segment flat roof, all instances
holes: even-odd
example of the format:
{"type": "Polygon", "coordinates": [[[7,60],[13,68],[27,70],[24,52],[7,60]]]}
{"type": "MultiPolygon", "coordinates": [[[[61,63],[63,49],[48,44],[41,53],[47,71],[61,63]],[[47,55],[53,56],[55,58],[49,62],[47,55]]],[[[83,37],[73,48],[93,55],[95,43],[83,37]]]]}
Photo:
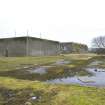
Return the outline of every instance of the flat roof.
{"type": "Polygon", "coordinates": [[[12,37],[4,38],[0,38],[0,40],[10,39],[14,39],[25,38],[30,38],[39,40],[43,40],[53,42],[59,43],[61,42],[57,41],[46,39],[40,38],[29,36],[22,36],[18,37],[12,37]]]}

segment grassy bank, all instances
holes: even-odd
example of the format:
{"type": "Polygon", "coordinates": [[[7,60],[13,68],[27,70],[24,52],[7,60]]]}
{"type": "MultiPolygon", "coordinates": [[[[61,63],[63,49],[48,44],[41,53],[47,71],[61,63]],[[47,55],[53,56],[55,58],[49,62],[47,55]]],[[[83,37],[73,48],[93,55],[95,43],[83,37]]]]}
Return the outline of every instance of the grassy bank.
{"type": "MultiPolygon", "coordinates": [[[[51,74],[56,73],[53,75],[57,75],[63,72],[64,73],[62,69],[61,68],[65,66],[68,68],[72,68],[72,70],[78,70],[83,67],[87,66],[91,61],[95,61],[96,59],[105,61],[103,57],[96,56],[98,55],[89,54],[79,55],[81,54],[73,55],[74,54],[70,55],[57,56],[49,57],[16,57],[0,58],[0,72],[4,72],[9,74],[5,75],[0,75],[0,105],[105,105],[105,88],[89,87],[85,87],[77,85],[65,85],[55,84],[57,85],[52,84],[48,84],[41,82],[36,79],[36,80],[29,79],[19,78],[15,76],[14,76],[17,73],[18,77],[21,74],[26,75],[21,71],[19,75],[18,73],[20,72],[14,72],[16,70],[26,70],[30,68],[36,67],[42,65],[49,65],[55,62],[60,59],[64,59],[70,61],[71,61],[71,63],[63,66],[58,67],[58,66],[54,69],[57,69],[53,72],[51,68],[51,74]],[[14,75],[11,75],[8,73],[12,73],[13,71],[14,73],[14,75]],[[34,97],[36,97],[36,99],[31,99],[34,97]]],[[[25,76],[28,78],[28,75],[25,76]]],[[[103,64],[101,66],[105,64],[103,62],[103,64]]]]}
{"type": "Polygon", "coordinates": [[[19,80],[11,78],[7,78],[1,77],[0,80],[0,97],[0,101],[1,105],[24,105],[29,102],[30,103],[33,105],[105,105],[105,90],[104,88],[100,89],[102,88],[85,87],[74,85],[52,85],[44,84],[40,82],[35,81],[33,82],[34,81],[19,80]],[[31,96],[32,97],[34,96],[41,97],[36,100],[31,100],[31,96]]]}

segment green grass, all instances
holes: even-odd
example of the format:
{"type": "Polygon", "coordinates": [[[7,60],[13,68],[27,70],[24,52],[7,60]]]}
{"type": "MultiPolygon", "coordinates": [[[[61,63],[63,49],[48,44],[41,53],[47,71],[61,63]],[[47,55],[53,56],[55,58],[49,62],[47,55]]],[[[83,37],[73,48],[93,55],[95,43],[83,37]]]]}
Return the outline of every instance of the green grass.
{"type": "MultiPolygon", "coordinates": [[[[87,87],[76,85],[63,85],[59,84],[53,85],[55,84],[49,84],[38,81],[38,80],[22,79],[15,78],[14,76],[8,76],[9,74],[6,76],[0,76],[0,105],[105,105],[105,88],[91,87],[87,87]],[[35,100],[30,99],[34,96],[35,96],[39,97],[35,100]]],[[[73,55],[56,56],[50,57],[16,57],[0,58],[0,71],[3,72],[14,72],[16,69],[17,68],[21,70],[25,67],[29,68],[34,66],[43,65],[48,65],[52,63],[56,62],[56,60],[63,59],[70,60],[72,64],[64,65],[68,68],[72,68],[72,70],[78,70],[86,66],[94,60],[103,60],[104,62],[104,58],[96,55],[90,54],[78,55],[80,54],[75,55],[71,54],[73,55]]],[[[50,70],[50,76],[54,74],[54,75],[58,75],[62,74],[63,70],[62,69],[64,66],[61,67],[59,66],[50,70]]],[[[79,75],[83,75],[85,74],[82,70],[79,75]]]]}
{"type": "Polygon", "coordinates": [[[1,77],[0,80],[0,86],[1,93],[0,91],[1,100],[0,100],[2,104],[1,105],[5,104],[6,105],[19,105],[23,104],[27,102],[31,102],[32,104],[33,105],[105,105],[105,89],[103,88],[88,87],[84,87],[76,85],[50,85],[46,84],[36,81],[32,81],[20,80],[11,78],[1,77]],[[35,100],[37,101],[28,100],[33,96],[38,96],[42,98],[35,100]],[[9,93],[12,92],[13,95],[14,93],[13,97],[10,97],[4,95],[9,93]],[[7,100],[10,103],[6,104],[7,100]],[[6,93],[4,92],[3,94],[3,91],[6,91],[6,93]],[[9,100],[12,99],[11,101],[9,100]],[[6,97],[3,97],[4,96],[6,97]]]}
{"type": "Polygon", "coordinates": [[[24,67],[28,67],[26,68],[31,67],[39,65],[43,65],[48,64],[55,62],[55,61],[63,58],[62,56],[52,56],[54,57],[50,56],[46,57],[47,56],[43,57],[6,57],[8,58],[4,57],[0,58],[0,71],[4,70],[2,71],[9,71],[17,69],[15,68],[19,69],[23,69],[24,67]]]}
{"type": "Polygon", "coordinates": [[[64,59],[72,61],[70,60],[85,60],[89,59],[94,56],[97,56],[94,54],[82,54],[84,55],[78,54],[73,54],[69,55],[69,54],[67,55],[55,56],[51,56],[37,57],[1,57],[0,60],[0,71],[4,70],[7,71],[15,70],[16,68],[19,69],[26,67],[28,67],[40,65],[47,65],[51,63],[55,62],[60,59],[64,59]]]}

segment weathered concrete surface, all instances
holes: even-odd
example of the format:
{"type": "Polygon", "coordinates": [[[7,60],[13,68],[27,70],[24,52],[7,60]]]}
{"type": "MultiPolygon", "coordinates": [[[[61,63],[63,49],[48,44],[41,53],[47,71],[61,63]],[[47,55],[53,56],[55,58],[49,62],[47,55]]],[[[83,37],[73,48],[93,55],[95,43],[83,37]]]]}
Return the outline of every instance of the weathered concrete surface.
{"type": "Polygon", "coordinates": [[[38,38],[30,37],[17,37],[15,38],[8,38],[0,39],[0,56],[39,56],[52,55],[56,55],[60,53],[60,49],[59,44],[60,46],[59,42],[48,40],[38,38]]]}
{"type": "Polygon", "coordinates": [[[58,46],[60,46],[59,42],[47,40],[45,40],[37,38],[29,38],[28,43],[29,41],[29,46],[28,44],[29,48],[28,52],[29,50],[28,54],[32,56],[36,56],[39,55],[43,56],[50,55],[58,55],[60,52],[60,47],[58,46]]]}
{"type": "Polygon", "coordinates": [[[26,44],[26,40],[23,38],[7,38],[3,39],[0,39],[0,56],[25,56],[26,52],[26,46],[25,48],[26,44]]]}
{"type": "Polygon", "coordinates": [[[72,42],[64,42],[66,43],[61,43],[61,47],[62,51],[61,49],[62,53],[84,53],[88,52],[88,48],[87,45],[83,44],[76,43],[72,42]]]}
{"type": "Polygon", "coordinates": [[[53,55],[57,55],[61,53],[63,54],[68,53],[84,53],[88,52],[88,48],[87,46],[83,44],[73,43],[72,42],[70,43],[71,42],[66,43],[62,43],[55,41],[43,39],[32,37],[17,37],[13,38],[8,38],[0,39],[0,56],[44,56],[53,55]]]}

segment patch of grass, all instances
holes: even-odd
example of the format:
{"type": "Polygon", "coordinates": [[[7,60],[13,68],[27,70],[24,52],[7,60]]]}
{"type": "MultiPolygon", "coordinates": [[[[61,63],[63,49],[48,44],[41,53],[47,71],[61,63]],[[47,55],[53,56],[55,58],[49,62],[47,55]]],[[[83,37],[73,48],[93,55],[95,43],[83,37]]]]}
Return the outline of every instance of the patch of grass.
{"type": "MultiPolygon", "coordinates": [[[[38,81],[38,79],[34,80],[34,81],[31,79],[22,79],[24,78],[28,78],[29,74],[28,74],[24,71],[28,69],[25,68],[28,68],[43,65],[48,65],[55,62],[60,59],[64,59],[70,61],[71,61],[71,63],[66,65],[61,66],[57,66],[49,69],[48,74],[48,75],[43,76],[42,75],[43,79],[48,78],[56,78],[52,76],[60,76],[64,75],[66,76],[68,75],[68,71],[71,72],[73,72],[70,74],[74,75],[73,73],[75,73],[79,71],[80,71],[78,75],[85,75],[85,73],[82,69],[82,68],[87,67],[88,64],[95,60],[103,60],[104,62],[104,59],[105,58],[94,55],[88,54],[81,55],[79,54],[75,55],[71,54],[73,55],[56,56],[50,57],[16,57],[0,58],[0,73],[4,73],[3,72],[7,73],[5,76],[1,74],[0,75],[0,105],[27,105],[25,104],[34,105],[105,105],[105,88],[87,87],[77,85],[73,85],[49,84],[38,81]],[[32,97],[37,97],[37,99],[36,100],[32,100],[32,97]],[[20,79],[19,76],[24,77],[20,79]],[[18,67],[18,71],[17,69],[18,67]]],[[[33,78],[35,76],[35,79],[38,75],[39,74],[36,75],[30,75],[30,78],[33,78]]],[[[41,77],[40,75],[39,78],[41,77]]]]}
{"type": "Polygon", "coordinates": [[[96,67],[99,68],[105,68],[105,56],[103,55],[98,56],[100,55],[93,57],[89,60],[89,65],[87,66],[91,67],[95,67],[96,69],[96,67]],[[95,64],[91,65],[92,62],[98,62],[98,63],[94,65],[95,64]]]}
{"type": "Polygon", "coordinates": [[[84,55],[86,56],[82,58],[86,58],[80,60],[78,56],[82,56],[80,55],[76,55],[74,56],[73,54],[69,56],[57,56],[35,57],[11,57],[3,58],[5,59],[0,58],[0,65],[3,65],[1,66],[0,67],[0,76],[9,77],[20,79],[29,80],[38,80],[43,81],[51,79],[62,78],[62,77],[73,76],[77,73],[78,74],[85,74],[85,75],[89,73],[85,71],[84,72],[83,67],[87,65],[89,58],[87,60],[86,57],[90,57],[90,55],[84,55]],[[66,61],[70,61],[70,63],[69,64],[61,65],[57,65],[53,67],[50,67],[46,74],[41,75],[36,73],[35,75],[35,73],[31,74],[26,70],[29,70],[31,68],[35,69],[35,67],[48,65],[55,63],[58,59],[59,62],[60,59],[64,59],[66,61]],[[79,73],[80,72],[82,73],[79,73]]]}
{"type": "Polygon", "coordinates": [[[63,55],[59,56],[50,56],[36,57],[1,57],[0,60],[0,71],[5,70],[5,71],[9,71],[17,69],[23,69],[25,67],[31,67],[39,65],[46,65],[56,62],[57,60],[64,59],[69,61],[70,59],[70,61],[75,60],[85,60],[89,59],[94,56],[95,56],[97,55],[89,54],[68,54],[70,55],[65,55],[61,56],[63,55]]]}
{"type": "Polygon", "coordinates": [[[64,58],[61,56],[47,56],[43,57],[4,57],[0,58],[0,71],[11,71],[17,69],[29,68],[35,66],[33,67],[40,65],[48,65],[48,64],[56,62],[58,60],[64,58]]]}
{"type": "Polygon", "coordinates": [[[1,105],[21,105],[25,105],[26,102],[30,102],[33,105],[105,105],[105,89],[103,88],[88,87],[84,87],[76,85],[52,85],[46,84],[39,82],[34,81],[20,80],[17,79],[0,77],[0,94],[1,98],[0,101],[1,105]],[[34,96],[41,97],[35,100],[31,100],[31,96],[32,97],[34,96]],[[8,104],[7,103],[8,101],[8,104]]]}

